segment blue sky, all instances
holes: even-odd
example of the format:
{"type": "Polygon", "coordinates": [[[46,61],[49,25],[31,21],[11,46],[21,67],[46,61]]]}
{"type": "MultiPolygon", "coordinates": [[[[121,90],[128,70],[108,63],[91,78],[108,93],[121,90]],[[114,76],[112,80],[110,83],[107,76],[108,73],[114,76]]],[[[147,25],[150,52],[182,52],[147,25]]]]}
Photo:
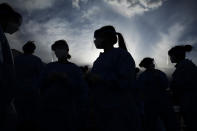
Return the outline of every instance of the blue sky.
{"type": "MultiPolygon", "coordinates": [[[[167,52],[173,45],[190,44],[197,48],[197,4],[196,0],[0,0],[0,2],[6,2],[11,5],[23,15],[23,23],[19,31],[13,35],[7,35],[9,41],[12,48],[20,50],[26,41],[33,40],[37,45],[36,55],[40,57],[46,62],[50,62],[53,58],[53,54],[50,48],[54,41],[61,39],[65,39],[68,43],[70,47],[70,53],[72,57],[71,61],[77,64],[87,64],[91,66],[94,61],[102,50],[98,50],[94,47],[93,40],[93,36],[95,29],[105,25],[114,25],[117,31],[123,34],[129,51],[135,59],[137,66],[141,59],[148,56],[154,58],[158,68],[169,68],[173,67],[168,60],[167,52]]],[[[195,49],[187,56],[197,64],[197,49],[195,49]]]]}

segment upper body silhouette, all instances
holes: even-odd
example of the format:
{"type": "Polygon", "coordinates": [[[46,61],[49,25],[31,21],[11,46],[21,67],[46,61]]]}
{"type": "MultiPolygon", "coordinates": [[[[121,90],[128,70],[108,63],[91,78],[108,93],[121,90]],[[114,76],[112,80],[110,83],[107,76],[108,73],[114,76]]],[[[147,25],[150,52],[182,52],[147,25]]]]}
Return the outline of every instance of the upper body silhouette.
{"type": "Polygon", "coordinates": [[[64,40],[59,40],[52,45],[52,49],[55,53],[59,61],[48,63],[45,68],[40,77],[41,100],[41,113],[42,118],[41,119],[42,127],[47,130],[67,130],[72,131],[78,129],[76,128],[81,128],[86,125],[87,105],[88,90],[87,85],[81,76],[83,75],[80,68],[67,60],[71,57],[69,54],[69,48],[67,42],[64,40]]]}
{"type": "Polygon", "coordinates": [[[36,47],[33,41],[28,41],[23,47],[23,54],[18,56],[14,58],[16,73],[16,81],[17,79],[16,85],[16,89],[15,106],[18,116],[19,121],[19,125],[18,130],[22,130],[22,128],[26,130],[31,130],[29,129],[34,128],[29,124],[34,125],[32,124],[36,122],[37,108],[38,102],[39,90],[40,89],[36,88],[36,83],[41,72],[44,66],[44,64],[38,56],[33,55],[34,51],[36,47]]]}
{"type": "Polygon", "coordinates": [[[7,113],[7,111],[10,105],[10,103],[13,97],[15,83],[14,85],[15,78],[14,75],[14,68],[11,50],[10,49],[9,44],[5,35],[5,33],[7,33],[12,34],[17,31],[20,26],[22,22],[22,16],[17,12],[13,10],[11,6],[5,3],[1,3],[0,6],[0,108],[0,130],[6,130],[2,128],[6,127],[5,126],[5,121],[7,113]]]}
{"type": "Polygon", "coordinates": [[[159,129],[158,122],[159,118],[163,121],[166,129],[166,131],[178,131],[179,127],[176,118],[174,110],[173,112],[172,102],[168,93],[167,90],[169,88],[168,84],[168,80],[166,74],[163,72],[157,69],[155,69],[154,59],[152,58],[146,57],[140,62],[139,66],[145,68],[144,72],[139,75],[138,82],[140,87],[144,98],[143,97],[144,105],[144,125],[145,131],[158,131],[159,129]]]}
{"type": "Polygon", "coordinates": [[[124,40],[121,34],[116,32],[113,26],[105,26],[95,31],[94,36],[95,39],[94,42],[97,49],[102,49],[104,50],[95,61],[93,65],[91,73],[92,73],[92,78],[93,84],[92,89],[94,96],[95,118],[97,123],[97,127],[101,130],[131,130],[138,130],[139,123],[138,119],[138,114],[136,111],[136,106],[131,94],[131,89],[134,84],[135,78],[135,62],[130,54],[127,50],[125,45],[124,40]],[[114,48],[114,45],[118,40],[119,48],[114,48]],[[130,122],[133,124],[128,124],[130,122]],[[126,118],[129,117],[129,120],[126,118]]]}
{"type": "Polygon", "coordinates": [[[34,55],[33,54],[36,48],[36,47],[33,41],[28,41],[23,47],[23,54],[18,56],[14,59],[15,63],[17,79],[18,84],[22,84],[19,86],[33,86],[36,81],[37,81],[38,77],[44,66],[44,64],[40,58],[34,55]]]}
{"type": "Polygon", "coordinates": [[[197,73],[197,69],[196,65],[191,61],[192,60],[186,59],[186,52],[190,52],[192,50],[192,46],[190,45],[182,45],[180,46],[176,46],[172,48],[168,51],[168,54],[170,57],[171,62],[176,64],[175,67],[176,68],[173,74],[172,75],[171,87],[173,91],[173,94],[177,104],[180,106],[181,113],[184,119],[185,124],[187,129],[192,131],[196,130],[197,115],[196,111],[197,109],[197,92],[196,83],[197,79],[196,78],[197,73]]]}

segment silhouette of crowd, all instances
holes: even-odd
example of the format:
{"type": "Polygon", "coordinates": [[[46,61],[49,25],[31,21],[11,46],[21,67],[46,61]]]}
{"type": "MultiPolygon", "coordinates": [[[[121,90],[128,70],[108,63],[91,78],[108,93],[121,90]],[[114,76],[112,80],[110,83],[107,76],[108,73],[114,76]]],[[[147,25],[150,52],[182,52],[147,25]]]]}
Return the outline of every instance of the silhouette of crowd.
{"type": "Polygon", "coordinates": [[[13,59],[5,33],[12,34],[17,31],[22,23],[22,16],[5,3],[0,4],[0,130],[5,131],[9,130],[14,131],[80,131],[84,130],[105,131],[197,131],[197,75],[197,67],[192,61],[186,58],[186,53],[192,51],[192,45],[179,45],[169,49],[168,54],[172,63],[175,63],[175,70],[172,75],[172,79],[170,82],[165,73],[158,69],[155,69],[155,62],[154,58],[146,57],[140,62],[139,67],[146,69],[142,71],[137,67],[132,56],[128,51],[122,34],[116,31],[114,27],[110,25],[104,26],[98,29],[94,33],[94,43],[97,49],[104,49],[94,62],[91,71],[88,66],[79,67],[75,64],[70,62],[69,45],[66,40],[57,40],[51,45],[51,49],[57,57],[57,61],[44,64],[41,59],[33,54],[36,49],[36,43],[33,41],[26,42],[22,48],[24,53],[18,56],[13,59]],[[118,42],[118,48],[113,47],[118,42]]]}

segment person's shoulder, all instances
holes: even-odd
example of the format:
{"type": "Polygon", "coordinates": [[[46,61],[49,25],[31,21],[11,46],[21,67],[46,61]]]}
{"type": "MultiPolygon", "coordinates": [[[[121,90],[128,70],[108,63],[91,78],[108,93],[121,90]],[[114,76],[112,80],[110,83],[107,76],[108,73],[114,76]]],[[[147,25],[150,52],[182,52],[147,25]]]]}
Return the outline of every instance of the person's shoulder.
{"type": "Polygon", "coordinates": [[[20,54],[20,55],[14,57],[14,61],[20,61],[26,58],[24,54],[20,54]]]}
{"type": "Polygon", "coordinates": [[[167,77],[166,73],[158,69],[155,69],[156,76],[157,76],[160,77],[158,76],[163,77],[167,77]]]}
{"type": "Polygon", "coordinates": [[[117,53],[117,57],[118,57],[122,60],[126,60],[128,62],[135,64],[135,62],[131,54],[127,51],[123,49],[119,48],[115,48],[115,49],[117,53]]]}
{"type": "Polygon", "coordinates": [[[164,73],[164,72],[158,69],[154,69],[155,72],[160,73],[164,73]]]}
{"type": "Polygon", "coordinates": [[[188,59],[186,59],[182,60],[178,65],[177,68],[179,69],[186,68],[184,69],[191,68],[196,68],[196,66],[192,61],[188,59]]]}
{"type": "Polygon", "coordinates": [[[116,52],[116,54],[120,55],[118,56],[127,57],[132,57],[130,53],[127,51],[123,49],[119,48],[114,48],[114,52],[116,52]]]}
{"type": "Polygon", "coordinates": [[[57,63],[59,62],[54,61],[56,62],[50,62],[45,65],[48,66],[59,64],[57,63]]]}
{"type": "Polygon", "coordinates": [[[47,63],[45,67],[48,68],[50,68],[58,65],[58,62],[50,62],[48,63],[47,63]]]}
{"type": "Polygon", "coordinates": [[[183,62],[183,64],[193,66],[197,66],[191,61],[193,60],[185,59],[183,62]]]}
{"type": "Polygon", "coordinates": [[[158,69],[154,69],[156,73],[166,74],[164,72],[158,69]]]}
{"type": "Polygon", "coordinates": [[[129,52],[121,48],[114,48],[115,53],[116,52],[125,53],[125,54],[129,53],[129,52]]]}
{"type": "Polygon", "coordinates": [[[68,65],[71,67],[77,69],[75,70],[80,70],[80,67],[74,63],[70,62],[68,62],[68,65]]]}
{"type": "Polygon", "coordinates": [[[141,80],[142,80],[146,79],[149,74],[146,70],[144,71],[140,74],[139,75],[138,79],[141,80]]]}
{"type": "Polygon", "coordinates": [[[21,54],[16,56],[15,55],[14,59],[19,59],[24,56],[22,55],[24,54],[21,54]]]}
{"type": "Polygon", "coordinates": [[[37,56],[33,55],[31,55],[29,56],[33,58],[33,59],[41,61],[41,58],[37,56]]]}

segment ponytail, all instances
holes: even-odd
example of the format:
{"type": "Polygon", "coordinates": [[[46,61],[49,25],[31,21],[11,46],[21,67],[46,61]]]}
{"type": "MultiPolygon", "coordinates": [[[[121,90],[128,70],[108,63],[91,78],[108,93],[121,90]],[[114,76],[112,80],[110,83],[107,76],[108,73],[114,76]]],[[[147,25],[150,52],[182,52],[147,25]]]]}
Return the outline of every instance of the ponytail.
{"type": "Polygon", "coordinates": [[[128,51],[123,37],[122,34],[117,32],[116,34],[118,35],[118,42],[119,48],[121,48],[127,51],[128,51]]]}

